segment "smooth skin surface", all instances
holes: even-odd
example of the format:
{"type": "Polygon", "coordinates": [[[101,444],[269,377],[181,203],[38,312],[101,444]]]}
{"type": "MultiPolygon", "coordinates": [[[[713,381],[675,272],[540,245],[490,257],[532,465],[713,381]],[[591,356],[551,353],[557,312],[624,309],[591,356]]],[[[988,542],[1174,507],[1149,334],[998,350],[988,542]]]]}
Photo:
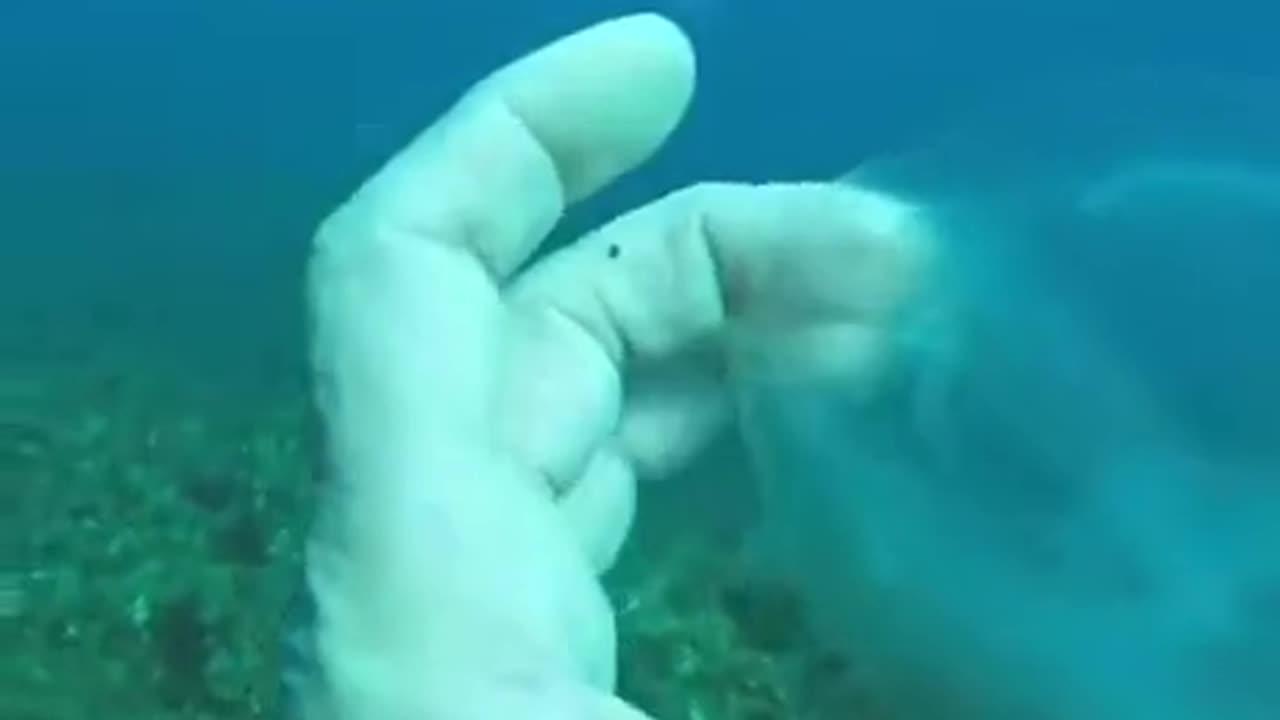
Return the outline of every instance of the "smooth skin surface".
{"type": "Polygon", "coordinates": [[[314,368],[333,474],[308,553],[308,582],[318,604],[316,639],[320,670],[304,694],[304,715],[338,720],[619,719],[644,717],[614,697],[614,617],[596,577],[611,564],[632,520],[637,476],[664,475],[733,419],[733,385],[747,375],[781,379],[833,367],[875,375],[893,313],[916,286],[923,255],[912,210],[888,199],[833,184],[693,186],[640,208],[516,275],[571,202],[586,197],[649,157],[673,131],[693,95],[696,63],[683,33],[663,18],[642,14],[602,23],[526,56],[482,81],[326,220],[317,234],[310,270],[314,368]]]}

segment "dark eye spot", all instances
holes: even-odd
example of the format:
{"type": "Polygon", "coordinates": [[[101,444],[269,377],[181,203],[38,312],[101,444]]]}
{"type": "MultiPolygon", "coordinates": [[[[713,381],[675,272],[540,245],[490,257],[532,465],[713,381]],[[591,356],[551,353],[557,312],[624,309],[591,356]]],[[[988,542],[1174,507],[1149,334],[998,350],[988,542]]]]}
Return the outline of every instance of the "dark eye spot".
{"type": "Polygon", "coordinates": [[[620,250],[619,246],[615,244],[611,244],[608,249],[608,257],[611,259],[616,259],[620,254],[620,250]]]}

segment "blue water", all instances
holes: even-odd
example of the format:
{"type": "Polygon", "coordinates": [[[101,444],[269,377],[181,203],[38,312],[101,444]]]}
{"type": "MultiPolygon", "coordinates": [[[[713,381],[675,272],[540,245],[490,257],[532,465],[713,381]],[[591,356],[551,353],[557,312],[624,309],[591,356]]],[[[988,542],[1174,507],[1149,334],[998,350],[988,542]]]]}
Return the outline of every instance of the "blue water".
{"type": "Polygon", "coordinates": [[[1015,704],[1017,720],[1280,718],[1280,554],[1271,520],[1280,512],[1280,329],[1280,186],[1280,14],[1261,3],[1001,2],[786,0],[297,1],[7,0],[0,9],[0,359],[20,364],[71,363],[107,343],[187,369],[194,381],[274,384],[297,376],[302,353],[299,272],[311,228],[344,194],[488,69],[555,36],[622,11],[657,8],[686,25],[700,53],[700,90],[686,125],[653,163],[568,217],[566,238],[658,193],[701,179],[753,180],[834,177],[860,165],[867,180],[916,195],[937,214],[958,269],[946,301],[972,304],[965,344],[912,348],[903,383],[883,408],[846,408],[824,393],[767,398],[752,422],[767,477],[799,482],[771,518],[782,529],[774,554],[790,549],[824,561],[796,566],[834,644],[842,647],[877,617],[882,660],[946,676],[1015,704]],[[1189,163],[1202,180],[1151,189],[1090,215],[1082,187],[1150,149],[1153,139],[1172,164],[1189,163]],[[1105,81],[1137,71],[1147,80],[1122,92],[1105,81]],[[1206,84],[1236,100],[1197,103],[1206,84]],[[941,376],[942,397],[919,384],[941,376]]]}

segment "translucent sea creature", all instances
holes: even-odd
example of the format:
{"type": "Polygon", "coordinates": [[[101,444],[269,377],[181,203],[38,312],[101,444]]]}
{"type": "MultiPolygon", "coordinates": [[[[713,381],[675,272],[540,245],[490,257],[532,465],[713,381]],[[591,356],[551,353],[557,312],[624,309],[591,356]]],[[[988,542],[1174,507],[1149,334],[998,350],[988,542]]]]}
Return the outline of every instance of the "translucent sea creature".
{"type": "Polygon", "coordinates": [[[884,671],[885,685],[907,697],[926,687],[960,696],[984,718],[1067,720],[1258,720],[1280,714],[1280,273],[1280,99],[1269,86],[1206,78],[1137,77],[1096,82],[1051,80],[920,151],[870,162],[852,173],[850,181],[913,200],[926,208],[940,253],[932,292],[902,334],[895,381],[876,398],[853,399],[828,382],[806,388],[757,386],[744,394],[745,429],[762,474],[768,514],[762,545],[807,591],[833,642],[884,671]]]}

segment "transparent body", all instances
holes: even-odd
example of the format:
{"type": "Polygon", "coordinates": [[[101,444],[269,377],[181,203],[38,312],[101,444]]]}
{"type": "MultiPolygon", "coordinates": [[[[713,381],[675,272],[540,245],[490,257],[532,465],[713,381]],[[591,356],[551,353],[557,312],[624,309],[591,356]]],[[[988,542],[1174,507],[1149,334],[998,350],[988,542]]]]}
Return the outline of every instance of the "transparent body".
{"type": "Polygon", "coordinates": [[[806,590],[830,640],[876,671],[897,693],[934,696],[948,716],[1060,720],[1274,719],[1280,711],[1280,106],[1272,90],[1236,80],[1160,77],[1048,82],[929,146],[861,166],[849,180],[912,199],[926,209],[941,252],[936,281],[901,334],[894,378],[876,397],[853,397],[834,382],[750,388],[743,398],[748,443],[763,476],[766,520],[761,546],[806,590]]]}

